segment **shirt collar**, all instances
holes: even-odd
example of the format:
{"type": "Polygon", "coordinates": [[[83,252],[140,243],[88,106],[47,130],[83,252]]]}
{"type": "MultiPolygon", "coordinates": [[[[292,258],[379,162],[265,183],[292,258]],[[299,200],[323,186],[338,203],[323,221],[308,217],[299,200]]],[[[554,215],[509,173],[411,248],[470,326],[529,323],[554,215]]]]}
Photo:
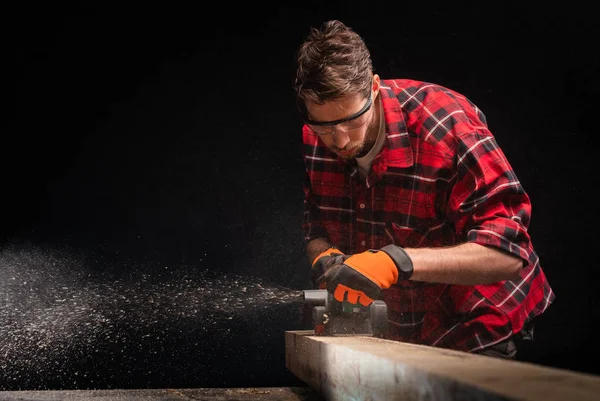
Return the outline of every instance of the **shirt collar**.
{"type": "Polygon", "coordinates": [[[386,133],[387,139],[386,144],[382,150],[380,163],[385,163],[385,167],[382,171],[387,170],[387,167],[406,168],[412,166],[414,162],[413,153],[410,143],[409,136],[402,107],[396,95],[386,80],[381,81],[380,95],[382,98],[386,128],[386,133]]]}

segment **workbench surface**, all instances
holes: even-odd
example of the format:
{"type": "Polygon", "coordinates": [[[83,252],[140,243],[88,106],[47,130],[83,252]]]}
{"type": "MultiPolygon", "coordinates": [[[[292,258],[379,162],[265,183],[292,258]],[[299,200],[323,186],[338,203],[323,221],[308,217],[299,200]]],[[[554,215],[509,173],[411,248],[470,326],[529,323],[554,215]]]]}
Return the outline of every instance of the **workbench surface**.
{"type": "Polygon", "coordinates": [[[257,388],[211,388],[189,389],[137,389],[85,390],[53,390],[31,391],[0,391],[0,400],[39,401],[82,401],[86,400],[111,401],[180,401],[184,400],[205,401],[323,401],[321,397],[309,387],[259,387],[257,388]]]}

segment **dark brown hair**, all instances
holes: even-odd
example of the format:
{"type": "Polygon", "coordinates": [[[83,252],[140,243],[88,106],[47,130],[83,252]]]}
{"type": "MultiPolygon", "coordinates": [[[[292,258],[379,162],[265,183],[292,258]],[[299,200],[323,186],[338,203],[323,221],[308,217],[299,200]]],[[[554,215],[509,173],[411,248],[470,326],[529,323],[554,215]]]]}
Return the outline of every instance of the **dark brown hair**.
{"type": "Polygon", "coordinates": [[[299,48],[297,52],[297,68],[294,86],[299,102],[303,104],[306,99],[322,105],[327,100],[335,99],[350,94],[360,93],[367,97],[371,88],[373,68],[369,50],[361,37],[351,28],[337,20],[331,20],[324,23],[320,29],[311,28],[309,34],[299,48]]]}

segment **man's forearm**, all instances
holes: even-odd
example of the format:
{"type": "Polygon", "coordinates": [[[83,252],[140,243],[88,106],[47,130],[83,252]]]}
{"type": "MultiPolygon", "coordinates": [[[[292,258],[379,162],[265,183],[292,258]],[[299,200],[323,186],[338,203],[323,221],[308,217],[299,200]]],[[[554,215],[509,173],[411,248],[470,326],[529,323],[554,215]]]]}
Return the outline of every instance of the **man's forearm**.
{"type": "Polygon", "coordinates": [[[318,238],[313,240],[312,240],[307,244],[306,248],[306,252],[308,259],[310,265],[318,255],[332,246],[326,239],[322,238],[318,238]]]}
{"type": "Polygon", "coordinates": [[[495,249],[474,243],[467,243],[456,246],[441,248],[404,248],[411,258],[413,262],[414,271],[411,280],[438,283],[465,285],[487,284],[505,280],[516,279],[523,266],[523,262],[520,258],[507,254],[495,249]]]}

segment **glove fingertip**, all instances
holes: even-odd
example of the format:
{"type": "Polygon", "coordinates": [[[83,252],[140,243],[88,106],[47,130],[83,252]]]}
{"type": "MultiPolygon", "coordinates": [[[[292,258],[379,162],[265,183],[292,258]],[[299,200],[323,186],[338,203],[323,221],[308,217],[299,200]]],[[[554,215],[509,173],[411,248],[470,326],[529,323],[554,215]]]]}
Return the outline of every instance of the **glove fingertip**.
{"type": "Polygon", "coordinates": [[[374,300],[364,294],[359,297],[359,303],[364,306],[369,306],[373,301],[374,300]]]}
{"type": "Polygon", "coordinates": [[[347,291],[343,288],[339,286],[336,286],[335,290],[333,292],[334,297],[337,301],[342,302],[344,302],[346,298],[347,295],[347,291]]]}

